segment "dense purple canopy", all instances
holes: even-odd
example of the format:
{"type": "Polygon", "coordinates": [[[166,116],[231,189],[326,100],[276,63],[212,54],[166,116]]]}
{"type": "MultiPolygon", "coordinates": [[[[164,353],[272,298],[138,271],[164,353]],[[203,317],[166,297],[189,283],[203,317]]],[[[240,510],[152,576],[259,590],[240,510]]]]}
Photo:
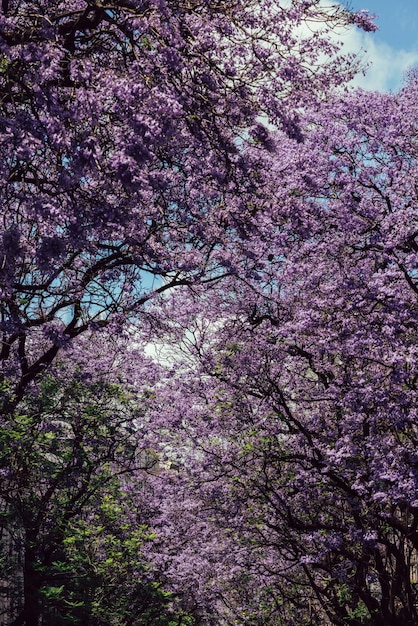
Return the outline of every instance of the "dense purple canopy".
{"type": "Polygon", "coordinates": [[[417,620],[413,570],[417,562],[416,384],[417,373],[416,75],[399,94],[344,93],[343,88],[359,64],[355,58],[341,56],[330,32],[355,25],[373,31],[367,12],[351,13],[339,5],[324,8],[320,2],[138,0],[53,2],[5,1],[0,19],[0,152],[2,217],[0,239],[1,417],[2,527],[15,542],[11,558],[17,601],[5,607],[14,626],[37,626],[51,619],[161,625],[177,624],[264,624],[411,625],[417,620]],[[176,347],[170,361],[156,366],[131,348],[150,338],[176,347]]]}
{"type": "Polygon", "coordinates": [[[253,236],[244,248],[248,259],[257,259],[255,270],[208,289],[199,295],[180,292],[162,306],[162,322],[188,358],[177,352],[177,378],[167,383],[165,409],[159,408],[162,432],[173,434],[169,455],[186,469],[170,479],[183,485],[164,492],[160,531],[165,540],[154,558],[164,562],[170,583],[185,589],[188,580],[201,582],[185,600],[215,612],[218,623],[244,622],[276,624],[322,624],[327,619],[334,624],[414,624],[417,620],[415,590],[418,555],[417,442],[417,257],[416,188],[417,172],[416,125],[417,79],[413,74],[407,86],[394,96],[360,92],[333,99],[305,117],[303,145],[283,139],[268,172],[281,174],[266,236],[253,236]],[[184,311],[177,321],[167,325],[168,311],[184,311]],[[173,551],[173,536],[178,536],[177,552],[173,551]],[[177,499],[182,489],[185,505],[177,499]]]}

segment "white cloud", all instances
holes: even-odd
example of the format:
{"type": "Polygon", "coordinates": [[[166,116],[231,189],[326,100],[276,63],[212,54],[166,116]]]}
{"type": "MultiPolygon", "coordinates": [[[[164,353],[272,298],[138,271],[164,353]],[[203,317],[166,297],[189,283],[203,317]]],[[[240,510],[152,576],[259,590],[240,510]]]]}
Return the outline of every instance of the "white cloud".
{"type": "MultiPolygon", "coordinates": [[[[330,36],[338,45],[342,45],[341,54],[352,53],[362,61],[362,65],[367,68],[365,75],[360,72],[353,80],[351,84],[356,87],[361,87],[368,90],[386,92],[396,90],[402,86],[405,74],[411,67],[418,66],[418,50],[407,50],[394,48],[379,39],[375,33],[362,31],[354,25],[337,28],[330,36]]],[[[295,33],[303,37],[309,37],[312,32],[321,29],[321,23],[311,22],[295,29],[295,33]]],[[[338,5],[327,0],[320,0],[319,6],[326,14],[333,15],[338,5]]],[[[344,8],[341,3],[340,9],[344,8]]]]}
{"type": "Polygon", "coordinates": [[[406,72],[412,67],[418,65],[418,51],[410,51],[399,49],[395,49],[383,42],[376,41],[371,33],[365,33],[359,30],[351,29],[341,38],[344,42],[343,50],[359,54],[363,58],[365,63],[371,63],[365,75],[360,74],[354,79],[352,84],[369,90],[388,91],[398,89],[402,84],[406,72]]]}

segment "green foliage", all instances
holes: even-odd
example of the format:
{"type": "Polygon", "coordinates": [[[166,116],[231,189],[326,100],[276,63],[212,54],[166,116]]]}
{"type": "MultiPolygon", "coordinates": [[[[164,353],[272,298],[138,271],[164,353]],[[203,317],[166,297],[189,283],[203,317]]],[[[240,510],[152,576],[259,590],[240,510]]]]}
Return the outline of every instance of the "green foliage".
{"type": "Polygon", "coordinates": [[[121,491],[115,481],[110,489],[90,507],[89,515],[76,520],[69,525],[63,542],[61,560],[53,563],[48,575],[63,581],[60,587],[49,587],[48,603],[46,615],[62,624],[75,624],[96,623],[102,626],[116,626],[124,624],[152,624],[164,626],[170,625],[172,614],[169,608],[171,596],[156,583],[147,579],[146,572],[146,563],[141,554],[142,544],[154,536],[146,526],[137,522],[136,516],[131,516],[135,506],[131,497],[121,491]],[[51,589],[60,590],[53,595],[51,589]]]}
{"type": "MultiPolygon", "coordinates": [[[[12,579],[13,592],[18,602],[22,602],[19,581],[23,576],[22,563],[26,551],[26,566],[33,572],[31,593],[36,599],[43,626],[89,625],[94,626],[166,626],[193,623],[180,617],[171,609],[172,597],[147,573],[147,562],[142,553],[143,544],[155,537],[147,524],[141,501],[144,475],[136,466],[137,453],[142,450],[138,437],[133,438],[131,424],[142,413],[121,384],[99,377],[92,379],[83,375],[82,368],[74,367],[69,373],[63,362],[51,373],[44,373],[33,395],[29,395],[7,422],[0,423],[0,468],[4,468],[6,477],[0,489],[5,505],[0,517],[0,528],[12,534],[12,546],[18,540],[22,548],[21,555],[11,559],[5,553],[2,561],[3,569],[12,579]]],[[[3,391],[7,396],[8,386],[3,384],[3,391]]]]}

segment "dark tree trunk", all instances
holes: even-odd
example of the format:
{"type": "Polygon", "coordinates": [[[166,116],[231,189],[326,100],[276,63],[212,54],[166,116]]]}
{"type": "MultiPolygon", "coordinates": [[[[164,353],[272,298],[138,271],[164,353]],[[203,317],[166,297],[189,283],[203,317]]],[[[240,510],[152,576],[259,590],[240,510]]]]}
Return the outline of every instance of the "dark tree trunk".
{"type": "Polygon", "coordinates": [[[36,552],[36,536],[31,533],[27,533],[27,543],[25,549],[23,572],[23,607],[19,615],[13,621],[9,626],[39,626],[41,612],[40,591],[42,584],[42,579],[39,571],[36,552]]]}

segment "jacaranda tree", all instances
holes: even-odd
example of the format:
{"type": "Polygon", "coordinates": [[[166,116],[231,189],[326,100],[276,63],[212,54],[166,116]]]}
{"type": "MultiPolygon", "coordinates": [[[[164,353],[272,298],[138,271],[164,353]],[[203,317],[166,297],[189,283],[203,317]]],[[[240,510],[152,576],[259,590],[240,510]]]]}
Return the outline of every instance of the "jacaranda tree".
{"type": "Polygon", "coordinates": [[[359,92],[332,100],[305,116],[302,144],[283,137],[269,169],[279,178],[274,230],[270,223],[268,237],[252,237],[246,246],[247,256],[258,264],[247,273],[206,289],[204,293],[179,292],[163,303],[161,325],[177,345],[177,381],[166,383],[164,419],[181,470],[167,478],[169,487],[161,506],[155,560],[165,564],[166,579],[186,591],[184,602],[197,600],[210,623],[278,624],[399,625],[417,623],[417,594],[418,537],[416,388],[418,367],[416,330],[417,322],[417,77],[413,74],[405,87],[394,96],[359,92]],[[178,310],[177,320],[168,324],[166,312],[178,310]]]}
{"type": "MultiPolygon", "coordinates": [[[[61,615],[66,602],[82,602],[64,575],[56,586],[54,577],[67,557],[79,571],[70,544],[79,545],[80,525],[69,536],[69,524],[93,498],[95,486],[104,481],[122,446],[124,464],[137,445],[125,438],[127,425],[123,417],[125,391],[98,377],[78,386],[89,360],[106,361],[106,350],[95,351],[82,337],[105,331],[117,339],[124,329],[151,318],[148,303],[158,295],[187,284],[194,291],[240,273],[251,281],[258,276],[259,255],[253,251],[275,229],[278,192],[298,198],[298,188],[278,184],[283,174],[272,155],[281,151],[272,135],[275,128],[282,145],[303,145],[302,110],[316,106],[354,74],[357,60],[341,56],[328,33],[352,25],[373,29],[366,13],[353,14],[338,5],[324,8],[317,0],[282,2],[242,0],[222,1],[122,0],[106,2],[78,0],[67,2],[3,0],[0,18],[0,156],[1,196],[0,277],[2,484],[2,529],[8,538],[16,530],[22,560],[16,582],[19,609],[4,619],[24,626],[35,626],[61,615]],[[75,340],[86,356],[79,374],[79,357],[72,357],[75,340]],[[56,601],[52,613],[40,608],[56,601]],[[70,368],[67,382],[59,367],[70,368]]],[[[94,526],[101,505],[99,497],[90,517],[94,526]]],[[[110,483],[106,499],[119,493],[119,485],[110,483]]],[[[148,378],[141,368],[136,377],[148,378]]]]}
{"type": "Polygon", "coordinates": [[[156,470],[156,460],[143,435],[147,411],[152,402],[153,368],[133,349],[123,350],[123,341],[108,334],[96,333],[77,340],[27,393],[19,411],[1,424],[0,449],[2,546],[1,599],[2,609],[10,624],[73,624],[153,623],[162,625],[170,622],[169,598],[146,573],[147,564],[141,553],[143,545],[152,534],[148,526],[150,515],[146,475],[156,470]]]}
{"type": "Polygon", "coordinates": [[[352,75],[353,62],[335,57],[335,48],[326,37],[327,29],[354,21],[356,17],[341,9],[322,10],[316,2],[297,2],[283,8],[279,3],[227,2],[118,1],[105,4],[81,0],[73,2],[4,2],[0,23],[2,227],[1,260],[2,283],[1,306],[3,341],[2,362],[14,362],[14,392],[5,398],[4,411],[13,411],[36,376],[53,361],[61,345],[93,324],[119,323],[138,311],[150,295],[153,276],[165,279],[159,290],[181,283],[213,278],[223,273],[223,241],[249,228],[263,201],[257,182],[257,155],[245,147],[257,145],[259,152],[268,148],[268,133],[258,120],[261,116],[298,137],[297,110],[352,75]],[[301,24],[320,21],[324,28],[313,37],[302,34],[301,24]],[[37,333],[45,339],[36,354],[30,353],[29,337],[37,333]]]}

